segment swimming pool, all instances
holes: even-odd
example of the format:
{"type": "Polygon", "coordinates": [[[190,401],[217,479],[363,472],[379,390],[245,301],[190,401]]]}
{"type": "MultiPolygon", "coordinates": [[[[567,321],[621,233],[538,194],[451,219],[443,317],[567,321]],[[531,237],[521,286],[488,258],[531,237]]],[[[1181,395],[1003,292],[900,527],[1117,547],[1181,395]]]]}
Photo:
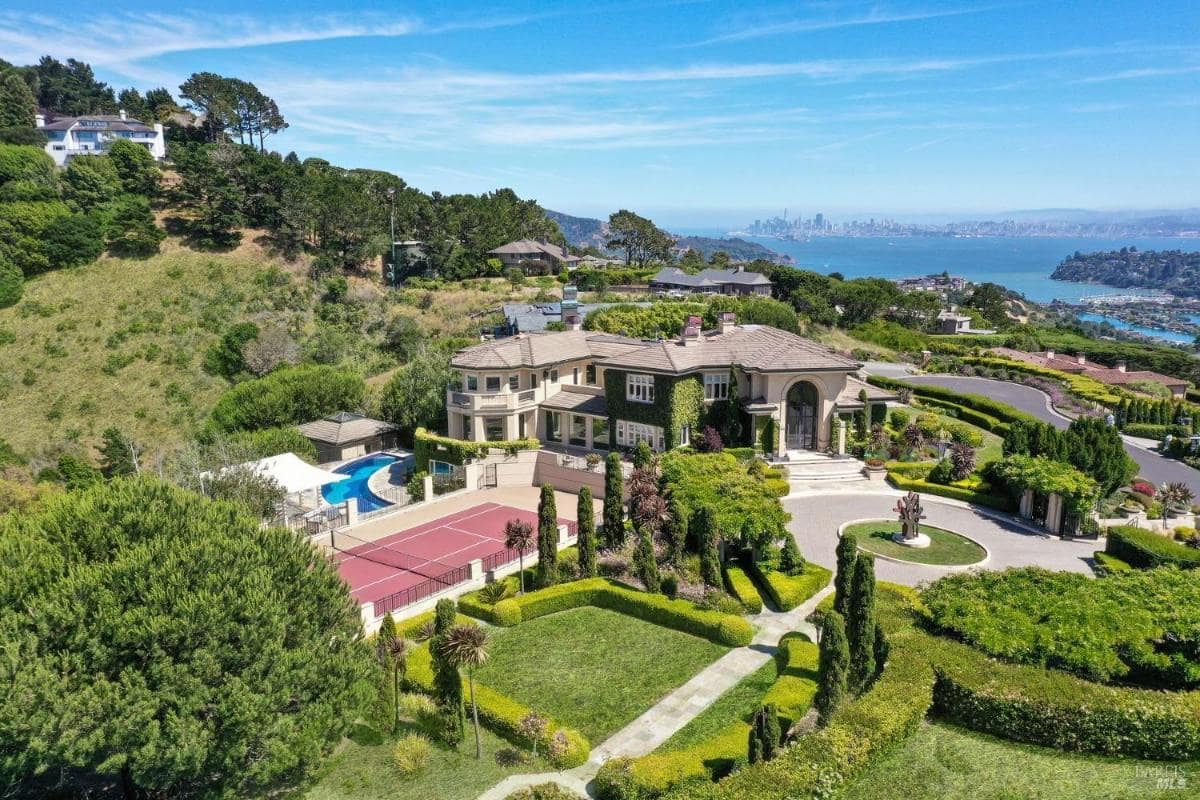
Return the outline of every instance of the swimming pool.
{"type": "Polygon", "coordinates": [[[366,513],[384,508],[394,504],[370,492],[368,485],[371,475],[383,468],[387,468],[401,460],[395,455],[378,453],[350,462],[335,469],[337,473],[350,475],[349,479],[324,485],[321,490],[323,496],[328,503],[335,504],[354,499],[356,503],[358,513],[366,513]]]}

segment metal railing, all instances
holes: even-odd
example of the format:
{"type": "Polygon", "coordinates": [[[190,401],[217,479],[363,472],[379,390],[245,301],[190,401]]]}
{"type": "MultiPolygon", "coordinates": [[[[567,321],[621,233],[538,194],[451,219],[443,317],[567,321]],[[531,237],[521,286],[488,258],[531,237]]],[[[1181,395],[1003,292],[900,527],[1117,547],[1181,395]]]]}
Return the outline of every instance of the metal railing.
{"type": "Polygon", "coordinates": [[[470,569],[468,564],[447,571],[434,578],[427,579],[420,583],[396,592],[374,601],[375,615],[380,616],[423,600],[435,594],[449,589],[470,579],[470,569]]]}

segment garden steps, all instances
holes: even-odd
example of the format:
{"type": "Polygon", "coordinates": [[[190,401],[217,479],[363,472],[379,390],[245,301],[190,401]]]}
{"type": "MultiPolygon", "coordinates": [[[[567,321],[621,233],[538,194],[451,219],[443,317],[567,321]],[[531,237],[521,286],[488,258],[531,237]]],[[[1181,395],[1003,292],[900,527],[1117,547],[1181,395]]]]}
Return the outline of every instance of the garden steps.
{"type": "Polygon", "coordinates": [[[816,482],[829,483],[868,482],[863,462],[850,456],[840,456],[800,451],[789,453],[786,461],[776,463],[786,469],[789,483],[793,485],[816,482]]]}

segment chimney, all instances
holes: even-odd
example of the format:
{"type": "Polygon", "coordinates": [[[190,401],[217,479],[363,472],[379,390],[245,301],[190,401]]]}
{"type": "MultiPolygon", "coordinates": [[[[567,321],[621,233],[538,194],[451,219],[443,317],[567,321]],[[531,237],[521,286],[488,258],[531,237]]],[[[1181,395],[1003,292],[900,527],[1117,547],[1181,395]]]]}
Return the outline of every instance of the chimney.
{"type": "Polygon", "coordinates": [[[722,335],[736,326],[736,313],[729,311],[718,313],[718,330],[722,335]]]}
{"type": "Polygon", "coordinates": [[[689,316],[683,327],[680,338],[680,343],[685,346],[691,346],[700,342],[701,330],[701,321],[699,316],[689,316]]]}
{"type": "Polygon", "coordinates": [[[1086,355],[1083,353],[1077,353],[1077,363],[1080,365],[1086,365],[1086,355]]]}
{"type": "Polygon", "coordinates": [[[127,113],[124,109],[120,109],[119,112],[119,116],[122,121],[127,121],[127,113]]]}
{"type": "Polygon", "coordinates": [[[1050,361],[1054,360],[1055,356],[1055,350],[1045,350],[1045,356],[1046,360],[1050,361]]]}
{"type": "Polygon", "coordinates": [[[41,128],[45,127],[46,121],[45,115],[39,113],[35,115],[35,125],[37,128],[41,128]]]}
{"type": "Polygon", "coordinates": [[[1116,369],[1118,372],[1125,373],[1127,370],[1127,362],[1122,360],[1116,362],[1116,369]]]}

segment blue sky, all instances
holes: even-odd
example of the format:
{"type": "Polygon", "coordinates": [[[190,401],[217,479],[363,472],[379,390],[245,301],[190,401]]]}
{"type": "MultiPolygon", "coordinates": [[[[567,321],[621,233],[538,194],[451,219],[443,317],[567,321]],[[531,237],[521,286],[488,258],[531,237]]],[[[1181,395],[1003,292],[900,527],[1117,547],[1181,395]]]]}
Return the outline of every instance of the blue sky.
{"type": "Polygon", "coordinates": [[[60,16],[42,2],[8,0],[0,14],[0,58],[26,64],[44,53],[87,60],[113,86],[176,86],[192,71],[208,70],[251,80],[277,100],[292,127],[269,144],[346,165],[390,169],[424,190],[479,191],[506,185],[555,209],[592,216],[629,206],[673,226],[734,225],[784,209],[803,213],[979,216],[1013,208],[1171,208],[1200,206],[1200,3],[1195,0],[1059,2],[680,2],[444,3],[245,2],[103,3],[83,17],[60,16]]]}

